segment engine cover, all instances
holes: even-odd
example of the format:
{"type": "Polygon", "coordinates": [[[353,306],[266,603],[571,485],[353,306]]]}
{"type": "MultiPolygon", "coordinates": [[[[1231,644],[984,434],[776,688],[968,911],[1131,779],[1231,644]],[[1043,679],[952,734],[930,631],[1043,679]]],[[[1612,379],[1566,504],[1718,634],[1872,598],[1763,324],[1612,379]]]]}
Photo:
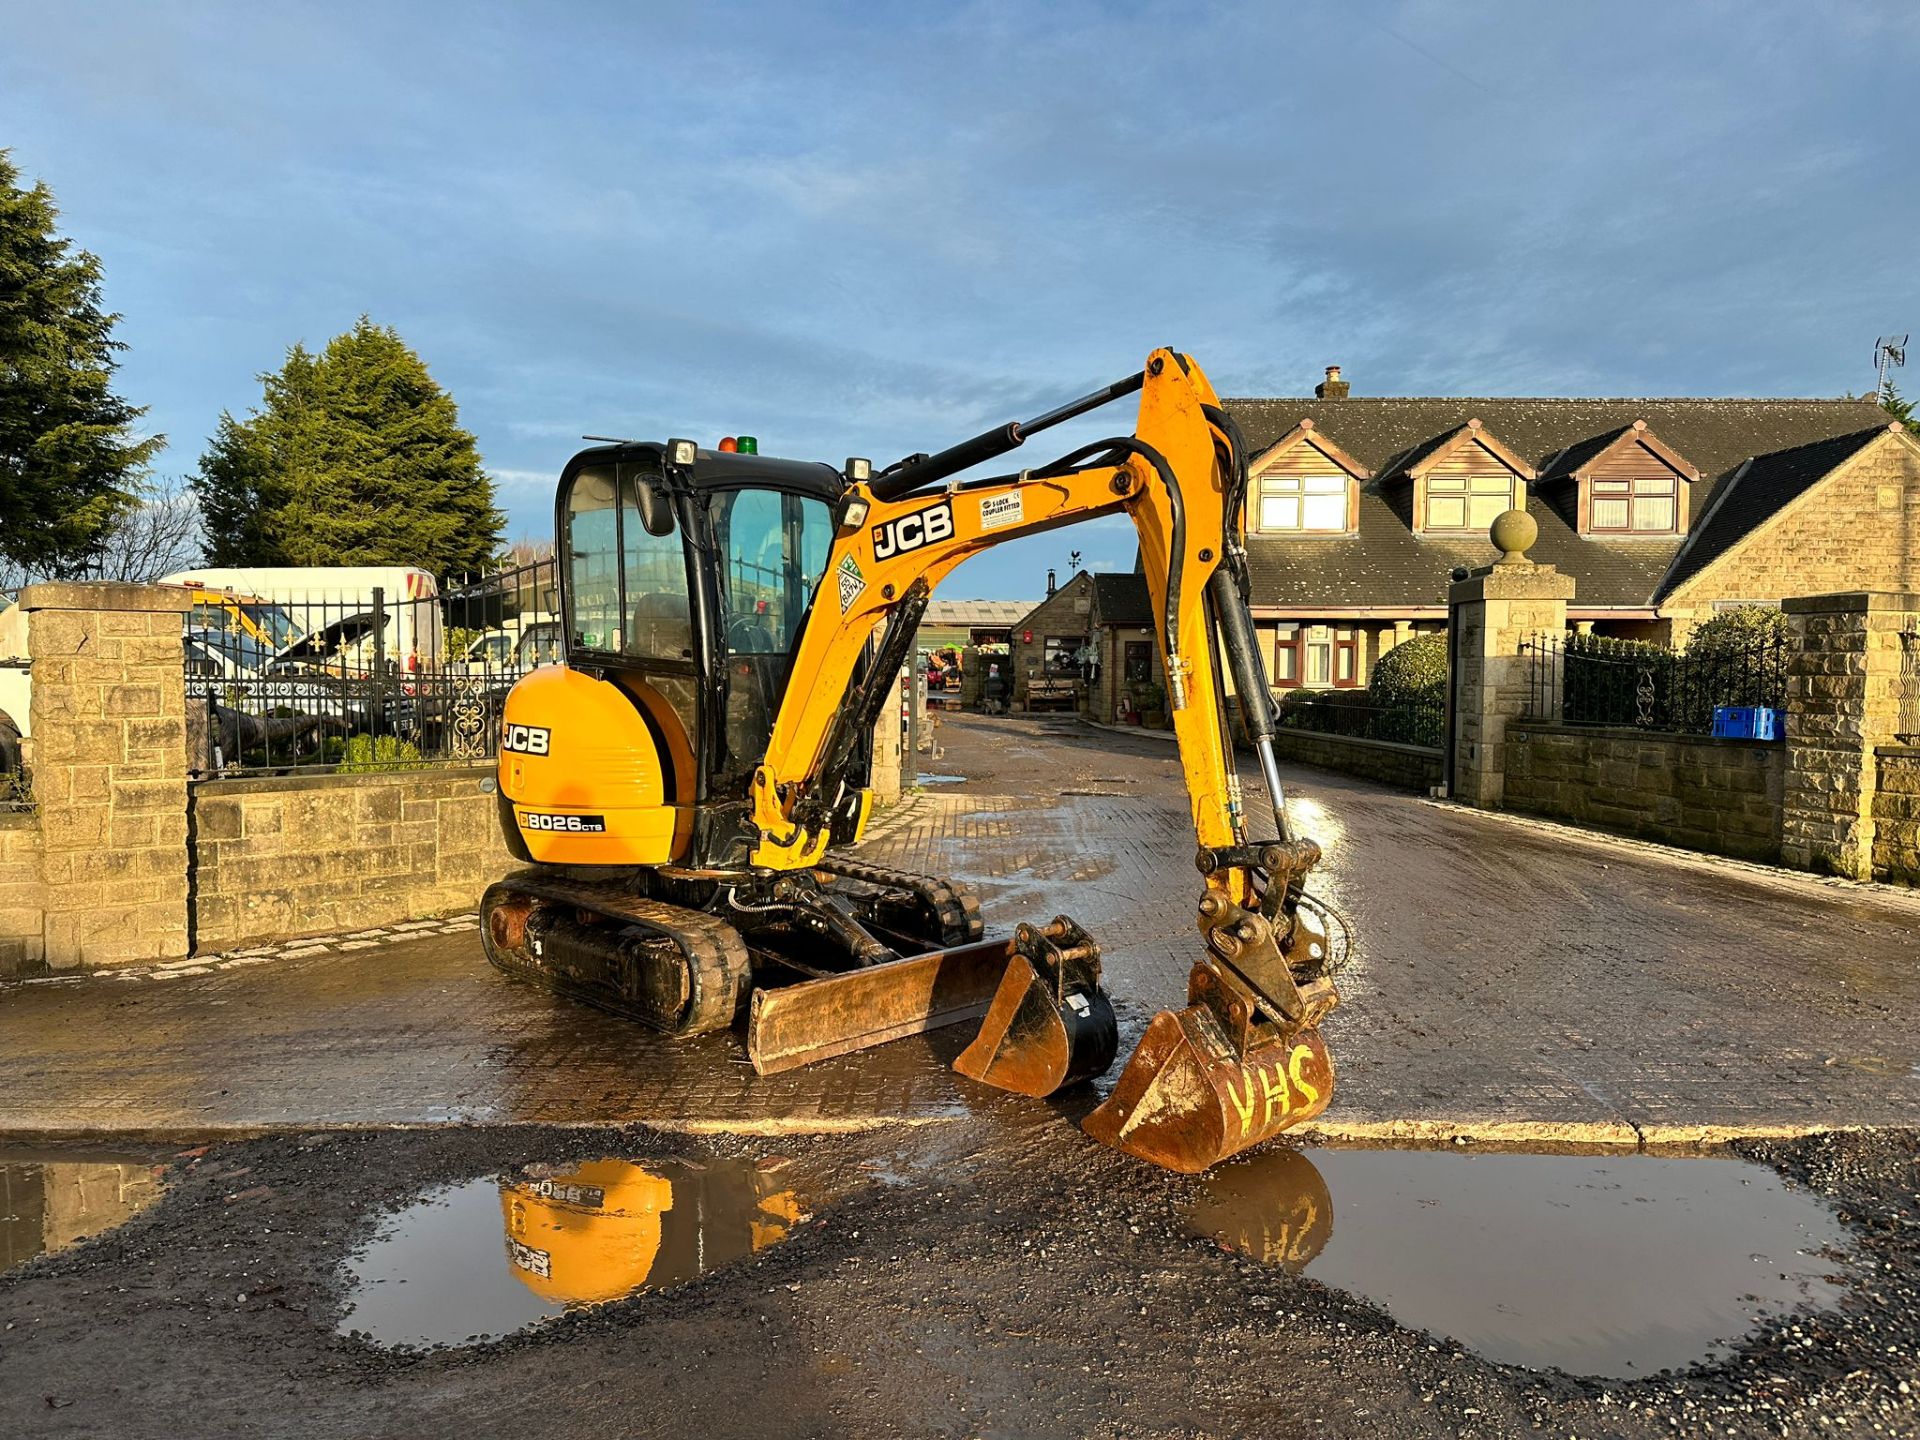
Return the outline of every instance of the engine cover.
{"type": "Polygon", "coordinates": [[[692,811],[671,801],[677,749],[684,751],[683,766],[693,763],[679,719],[661,696],[642,682],[600,680],[560,665],[533,670],[515,685],[504,702],[497,769],[504,825],[510,812],[520,846],[537,863],[579,865],[644,865],[670,863],[678,858],[691,831],[692,811]]]}

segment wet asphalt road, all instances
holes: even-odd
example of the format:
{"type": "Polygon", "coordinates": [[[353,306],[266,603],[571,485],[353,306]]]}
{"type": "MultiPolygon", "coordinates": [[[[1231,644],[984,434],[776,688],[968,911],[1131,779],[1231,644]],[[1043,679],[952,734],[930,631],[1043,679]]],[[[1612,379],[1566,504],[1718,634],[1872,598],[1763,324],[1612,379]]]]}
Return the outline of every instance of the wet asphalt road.
{"type": "MultiPolygon", "coordinates": [[[[1294,821],[1328,850],[1314,887],[1352,918],[1357,953],[1341,980],[1346,1002],[1327,1023],[1341,1086],[1317,1130],[1334,1138],[1566,1139],[1629,1146],[1907,1122],[1920,1112],[1920,895],[1850,887],[1725,862],[1676,860],[1643,846],[1451,808],[1323,772],[1289,770],[1294,821]]],[[[197,965],[123,981],[85,980],[0,989],[0,1051],[14,1058],[1,1125],[17,1133],[155,1129],[179,1136],[293,1124],[626,1123],[771,1131],[854,1129],[884,1121],[951,1121],[968,1115],[976,1093],[945,1068],[955,1037],[941,1034],[760,1081],[728,1034],[666,1047],[613,1020],[505,980],[484,965],[471,930],[450,929],[195,973],[197,965]]],[[[941,727],[941,769],[968,779],[934,788],[883,821],[865,852],[882,861],[973,882],[995,929],[1068,911],[1100,939],[1127,1046],[1155,1008],[1181,1003],[1197,945],[1191,829],[1171,744],[1046,719],[959,717],[941,727]]]]}
{"type": "MultiPolygon", "coordinates": [[[[1340,1291],[1193,1234],[1184,1217],[1210,1183],[1164,1176],[1090,1144],[1072,1125],[1092,1096],[1044,1105],[957,1089],[940,1065],[945,1039],[808,1072],[807,1088],[768,1099],[723,1043],[640,1057],[625,1029],[490,978],[458,934],[172,979],[32,987],[0,996],[9,1124],[83,1120],[94,1129],[258,1125],[278,1134],[185,1155],[159,1150],[168,1198],[112,1232],[0,1278],[0,1435],[1004,1435],[1009,1436],[1911,1434],[1920,1302],[1920,1162],[1909,1130],[1749,1146],[1838,1210],[1852,1239],[1840,1309],[1765,1325],[1725,1360],[1676,1375],[1600,1383],[1499,1365],[1340,1291]],[[449,1181],[608,1154],[681,1156],[699,1152],[796,1166],[813,1216],[776,1247],[678,1288],[636,1297],[478,1348],[397,1356],[334,1331],[349,1306],[341,1262],[391,1208],[449,1181]],[[780,1121],[783,1104],[801,1131],[845,1130],[898,1113],[937,1123],[859,1132],[692,1136],[578,1124],[603,1119],[780,1121]],[[333,1131],[334,1124],[473,1121],[426,1130],[333,1131]]],[[[1516,1114],[1633,1138],[1662,1126],[1911,1125],[1916,995],[1909,901],[1656,856],[1435,807],[1357,783],[1300,771],[1299,818],[1329,844],[1327,887],[1361,936],[1334,1039],[1350,1123],[1500,1123],[1516,1114]]],[[[1192,878],[1170,753],[1152,740],[968,720],[943,728],[943,769],[973,774],[877,841],[882,858],[968,873],[1000,922],[1066,909],[1107,933],[1110,981],[1131,1024],[1178,995],[1191,952],[1192,878]]]]}

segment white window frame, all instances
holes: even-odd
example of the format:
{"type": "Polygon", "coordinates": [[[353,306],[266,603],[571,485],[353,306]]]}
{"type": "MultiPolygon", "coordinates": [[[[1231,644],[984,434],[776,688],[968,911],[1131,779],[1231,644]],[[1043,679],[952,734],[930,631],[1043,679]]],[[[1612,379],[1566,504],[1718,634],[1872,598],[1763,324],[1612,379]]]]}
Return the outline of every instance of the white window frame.
{"type": "Polygon", "coordinates": [[[1261,533],[1284,534],[1341,534],[1349,531],[1351,478],[1343,474],[1321,474],[1303,475],[1269,474],[1259,480],[1257,528],[1261,533]],[[1308,523],[1311,511],[1320,510],[1320,523],[1308,523]],[[1291,521],[1278,517],[1291,514],[1291,521]]]}

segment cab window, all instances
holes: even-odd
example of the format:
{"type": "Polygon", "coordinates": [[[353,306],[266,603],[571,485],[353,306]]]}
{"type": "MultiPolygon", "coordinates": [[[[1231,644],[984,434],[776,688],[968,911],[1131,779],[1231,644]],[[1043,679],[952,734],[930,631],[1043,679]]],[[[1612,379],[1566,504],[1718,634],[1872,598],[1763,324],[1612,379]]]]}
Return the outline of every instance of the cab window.
{"type": "Polygon", "coordinates": [[[567,544],[573,644],[588,650],[617,651],[621,639],[618,514],[616,508],[616,480],[614,466],[584,468],[575,477],[568,496],[567,544]]]}
{"type": "Polygon", "coordinates": [[[790,651],[825,566],[832,536],[831,514],[825,502],[797,495],[758,489],[721,492],[712,497],[714,528],[725,558],[722,598],[725,641],[729,654],[786,654],[790,651]]]}
{"type": "Polygon", "coordinates": [[[820,500],[771,490],[746,489],[715,492],[708,503],[715,543],[722,560],[719,597],[724,645],[724,708],[715,781],[724,788],[742,782],[764,755],[789,669],[789,656],[827,563],[833,533],[829,508],[820,500]]]}
{"type": "Polygon", "coordinates": [[[588,467],[578,472],[569,491],[566,542],[570,577],[571,639],[576,648],[684,666],[692,662],[691,614],[682,538],[677,527],[664,537],[649,534],[640,520],[635,478],[654,472],[629,464],[588,467]]]}

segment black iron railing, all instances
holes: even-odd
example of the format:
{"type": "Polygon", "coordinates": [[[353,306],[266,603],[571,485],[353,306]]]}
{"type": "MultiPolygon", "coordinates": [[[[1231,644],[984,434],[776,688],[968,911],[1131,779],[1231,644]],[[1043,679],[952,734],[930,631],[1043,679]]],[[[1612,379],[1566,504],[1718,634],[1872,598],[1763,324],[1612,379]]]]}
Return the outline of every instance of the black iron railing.
{"type": "Polygon", "coordinates": [[[1679,733],[1712,734],[1716,710],[1726,706],[1783,709],[1786,701],[1787,638],[1780,633],[1736,647],[1714,645],[1676,650],[1646,642],[1581,634],[1540,634],[1521,643],[1528,670],[1528,718],[1577,725],[1612,725],[1679,733]]]}
{"type": "Polygon", "coordinates": [[[400,595],[383,586],[333,592],[272,595],[206,590],[185,618],[184,655],[193,772],[196,776],[327,771],[354,773],[488,759],[495,753],[504,697],[523,673],[561,658],[561,633],[551,561],[438,585],[417,576],[400,595]]]}
{"type": "Polygon", "coordinates": [[[1900,743],[1920,745],[1920,631],[1908,631],[1900,634],[1901,664],[1895,688],[1896,710],[1895,732],[1900,743]]]}
{"type": "Polygon", "coordinates": [[[1445,696],[1440,690],[1404,696],[1382,697],[1363,690],[1283,691],[1279,711],[1281,726],[1327,734],[1439,748],[1445,741],[1445,696]]]}

